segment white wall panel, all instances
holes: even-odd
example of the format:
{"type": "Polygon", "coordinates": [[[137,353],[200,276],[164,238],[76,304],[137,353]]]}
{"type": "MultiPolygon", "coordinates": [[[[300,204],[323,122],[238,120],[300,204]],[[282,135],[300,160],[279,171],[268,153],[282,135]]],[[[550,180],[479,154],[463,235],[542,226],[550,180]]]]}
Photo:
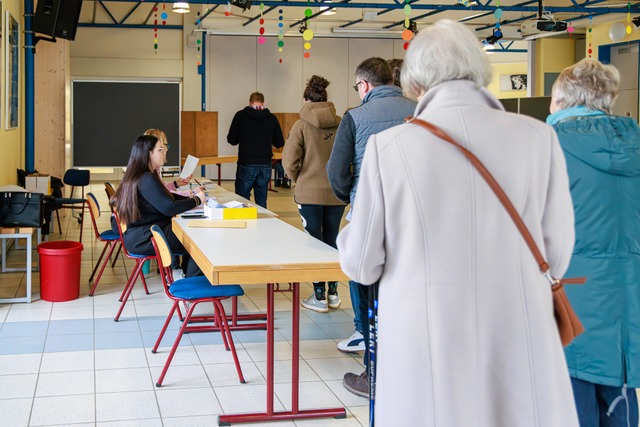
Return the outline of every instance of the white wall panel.
{"type": "MultiPolygon", "coordinates": [[[[265,105],[273,112],[298,112],[303,104],[303,92],[307,81],[314,73],[327,78],[331,83],[328,89],[329,98],[336,106],[337,113],[342,116],[347,107],[356,107],[362,102],[352,88],[355,83],[354,70],[361,61],[374,55],[390,60],[398,52],[403,53],[402,43],[389,39],[375,39],[315,38],[311,40],[310,58],[305,59],[302,37],[286,37],[282,56],[283,62],[279,63],[280,54],[277,49],[277,37],[267,37],[264,45],[258,45],[256,36],[234,36],[210,35],[207,40],[206,66],[207,70],[207,110],[219,112],[219,155],[235,155],[238,149],[229,145],[225,139],[234,113],[247,105],[250,93],[257,90],[265,94],[265,105]]],[[[235,164],[223,164],[223,179],[233,179],[235,174],[235,164]]],[[[211,167],[206,170],[209,177],[217,175],[217,167],[211,167]]]]}
{"type": "Polygon", "coordinates": [[[328,99],[335,104],[337,114],[342,116],[347,107],[349,91],[352,91],[352,79],[353,70],[349,69],[347,59],[349,55],[349,40],[345,39],[331,38],[316,38],[311,40],[310,58],[303,61],[304,76],[301,85],[300,98],[301,98],[308,79],[315,74],[326,78],[330,83],[327,89],[328,95],[328,99]]]}

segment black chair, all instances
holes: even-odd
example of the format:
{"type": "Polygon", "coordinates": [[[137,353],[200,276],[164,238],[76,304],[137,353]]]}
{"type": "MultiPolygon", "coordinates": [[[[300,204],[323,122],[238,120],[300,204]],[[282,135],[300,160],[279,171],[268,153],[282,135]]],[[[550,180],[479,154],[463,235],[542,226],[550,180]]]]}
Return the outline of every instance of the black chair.
{"type": "Polygon", "coordinates": [[[81,211],[78,217],[78,222],[80,225],[80,234],[79,241],[82,241],[84,211],[87,203],[85,198],[84,187],[90,184],[90,170],[69,169],[65,173],[63,179],[64,184],[71,186],[71,190],[70,197],[55,198],[54,211],[55,209],[58,224],[59,232],[62,233],[59,213],[59,209],[72,209],[80,208],[81,211]],[[75,187],[81,187],[82,194],[82,198],[74,198],[73,195],[75,187]]]}

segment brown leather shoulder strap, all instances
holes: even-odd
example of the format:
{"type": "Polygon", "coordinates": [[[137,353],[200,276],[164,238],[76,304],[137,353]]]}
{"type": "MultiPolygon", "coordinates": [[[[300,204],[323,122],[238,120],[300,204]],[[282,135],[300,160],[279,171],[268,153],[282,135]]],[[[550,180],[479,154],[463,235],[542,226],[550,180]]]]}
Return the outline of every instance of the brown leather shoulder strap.
{"type": "Polygon", "coordinates": [[[496,195],[501,203],[504,207],[520,232],[533,255],[542,273],[548,273],[549,267],[524,222],[506,194],[501,187],[479,159],[474,154],[451,138],[444,130],[430,123],[420,119],[414,118],[407,118],[406,122],[418,125],[426,129],[441,139],[453,145],[461,151],[478,171],[496,195]]]}

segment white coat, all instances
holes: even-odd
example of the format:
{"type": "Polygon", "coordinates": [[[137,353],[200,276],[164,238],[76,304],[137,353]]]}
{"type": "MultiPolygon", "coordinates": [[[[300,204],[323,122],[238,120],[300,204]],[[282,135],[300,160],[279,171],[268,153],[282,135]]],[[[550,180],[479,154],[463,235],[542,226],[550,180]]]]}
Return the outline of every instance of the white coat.
{"type": "MultiPolygon", "coordinates": [[[[484,427],[513,427],[518,426],[569,427],[578,425],[569,376],[554,319],[550,286],[502,205],[480,175],[457,149],[416,125],[404,124],[372,136],[367,145],[351,223],[338,236],[341,268],[351,279],[368,285],[379,280],[377,375],[375,419],[377,427],[484,427]]],[[[439,126],[479,157],[501,185],[524,220],[556,276],[562,277],[570,260],[574,241],[573,212],[564,157],[552,127],[528,117],[504,112],[499,102],[486,89],[477,89],[470,81],[451,81],[430,89],[416,107],[416,116],[439,126]]]]}

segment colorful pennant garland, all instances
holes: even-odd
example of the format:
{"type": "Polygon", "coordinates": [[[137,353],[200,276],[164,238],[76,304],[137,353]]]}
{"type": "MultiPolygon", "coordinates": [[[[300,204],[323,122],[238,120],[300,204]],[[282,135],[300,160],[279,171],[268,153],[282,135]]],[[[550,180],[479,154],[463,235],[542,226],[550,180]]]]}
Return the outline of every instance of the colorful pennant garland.
{"type": "Polygon", "coordinates": [[[279,9],[278,26],[279,30],[278,31],[278,43],[277,41],[278,51],[280,55],[279,62],[281,65],[283,61],[282,56],[283,49],[284,45],[283,24],[283,9],[279,9]]]}
{"type": "Polygon", "coordinates": [[[259,22],[260,26],[259,31],[260,36],[258,38],[258,44],[262,45],[265,43],[266,39],[264,36],[265,31],[264,24],[263,12],[264,10],[264,3],[261,2],[259,7],[260,9],[260,18],[259,22]]]}
{"type": "MultiPolygon", "coordinates": [[[[197,52],[196,59],[196,65],[199,66],[201,65],[201,40],[199,37],[196,41],[197,52]]],[[[197,15],[195,23],[198,27],[201,23],[200,12],[197,12],[197,15]]]]}
{"type": "Polygon", "coordinates": [[[631,10],[631,4],[629,1],[627,6],[628,8],[627,18],[626,33],[629,37],[629,41],[632,30],[632,25],[631,27],[632,22],[630,10],[631,10]]]}
{"type": "MultiPolygon", "coordinates": [[[[154,40],[153,38],[154,44],[154,53],[157,54],[158,46],[158,7],[154,5],[153,9],[154,15],[154,40]]],[[[165,9],[166,7],[164,3],[163,2],[163,7],[162,5],[163,10],[160,16],[162,20],[162,25],[166,25],[166,21],[168,17],[168,16],[165,9]]]]}
{"type": "Polygon", "coordinates": [[[589,58],[593,57],[592,56],[593,51],[592,46],[592,16],[589,16],[589,26],[587,30],[587,38],[586,36],[587,42],[587,53],[589,58]]]}
{"type": "Polygon", "coordinates": [[[403,46],[404,50],[407,50],[409,45],[410,40],[414,37],[414,32],[410,29],[411,23],[409,17],[412,11],[409,1],[411,0],[405,0],[405,4],[403,9],[405,16],[404,25],[405,29],[401,35],[402,38],[405,42],[403,46]]]}
{"type": "Polygon", "coordinates": [[[303,55],[305,59],[310,58],[310,54],[309,50],[311,49],[311,45],[310,41],[313,39],[314,35],[313,31],[308,28],[309,19],[313,13],[310,7],[310,1],[307,1],[308,8],[304,10],[305,17],[305,21],[306,29],[303,31],[302,36],[305,41],[304,46],[305,51],[303,55]]]}

